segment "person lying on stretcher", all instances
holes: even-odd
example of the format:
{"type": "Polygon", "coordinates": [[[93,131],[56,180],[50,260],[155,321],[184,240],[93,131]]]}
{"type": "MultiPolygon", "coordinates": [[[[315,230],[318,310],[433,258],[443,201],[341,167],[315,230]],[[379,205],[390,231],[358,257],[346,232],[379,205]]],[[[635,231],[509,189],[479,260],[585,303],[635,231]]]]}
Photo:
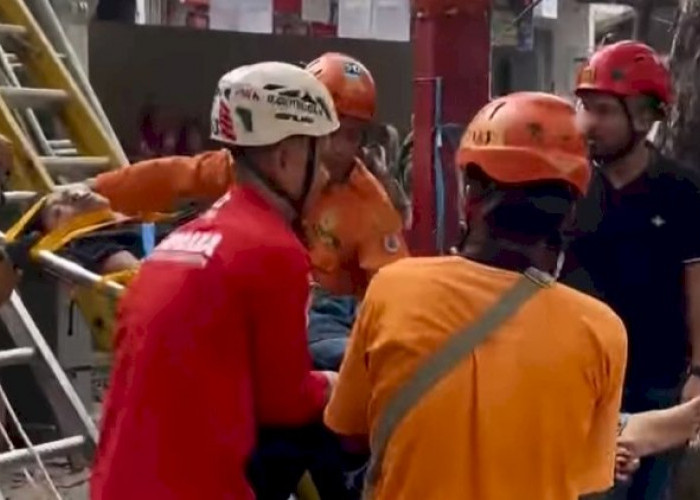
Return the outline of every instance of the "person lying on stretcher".
{"type": "Polygon", "coordinates": [[[39,243],[46,243],[50,237],[56,241],[48,244],[58,254],[75,262],[92,272],[102,275],[108,275],[136,268],[145,252],[142,244],[141,221],[111,210],[109,201],[86,186],[73,186],[48,195],[34,206],[28,220],[24,221],[23,233],[28,234],[36,232],[44,237],[39,243]]]}

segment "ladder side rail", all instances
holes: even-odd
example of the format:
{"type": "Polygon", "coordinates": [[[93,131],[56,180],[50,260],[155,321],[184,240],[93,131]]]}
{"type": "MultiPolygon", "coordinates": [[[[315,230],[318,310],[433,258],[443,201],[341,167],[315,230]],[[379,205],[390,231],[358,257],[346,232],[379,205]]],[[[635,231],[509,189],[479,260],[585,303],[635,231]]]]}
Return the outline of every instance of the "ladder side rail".
{"type": "Polygon", "coordinates": [[[114,146],[112,141],[78,85],[60,59],[58,54],[25,4],[24,0],[1,0],[0,5],[0,17],[6,22],[24,27],[26,31],[24,36],[28,49],[23,51],[22,62],[30,75],[48,91],[64,91],[70,100],[62,106],[60,113],[63,123],[81,154],[88,156],[109,156],[111,167],[116,168],[123,165],[121,154],[114,146]]]}
{"type": "MultiPolygon", "coordinates": [[[[42,155],[52,155],[53,151],[44,132],[39,123],[33,110],[28,109],[23,112],[24,118],[28,125],[29,130],[36,142],[37,148],[42,155]]],[[[11,65],[8,58],[7,53],[0,44],[0,68],[5,74],[9,83],[13,86],[18,87],[22,86],[11,65]]]]}
{"type": "Polygon", "coordinates": [[[63,436],[84,435],[86,440],[86,455],[91,458],[95,450],[98,438],[98,432],[96,427],[72,385],[16,291],[13,293],[9,301],[0,308],[0,318],[4,322],[11,337],[17,347],[34,347],[38,356],[30,365],[48,400],[63,436]]]}
{"type": "Polygon", "coordinates": [[[4,100],[0,97],[0,132],[8,138],[13,144],[14,164],[9,181],[10,186],[14,189],[47,192],[53,190],[54,182],[44,167],[43,163],[16,120],[12,111],[4,100]]]}
{"type": "Polygon", "coordinates": [[[111,141],[113,149],[117,152],[121,166],[128,165],[128,159],[124,152],[120,142],[103,108],[101,103],[87,77],[85,71],[65,33],[53,7],[48,0],[25,0],[32,13],[42,28],[45,34],[57,52],[65,54],[65,65],[94,111],[111,141]]]}

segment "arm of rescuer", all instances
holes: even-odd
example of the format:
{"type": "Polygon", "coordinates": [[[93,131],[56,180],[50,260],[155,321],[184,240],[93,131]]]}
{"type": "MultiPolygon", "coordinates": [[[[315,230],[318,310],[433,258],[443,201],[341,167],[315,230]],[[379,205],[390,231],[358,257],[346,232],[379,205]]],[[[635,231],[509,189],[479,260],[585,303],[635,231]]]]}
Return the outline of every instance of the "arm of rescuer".
{"type": "Polygon", "coordinates": [[[619,428],[620,409],[627,356],[627,337],[622,321],[611,312],[609,316],[593,327],[600,332],[598,336],[600,358],[591,368],[590,378],[597,397],[586,450],[580,456],[582,468],[580,487],[580,495],[605,491],[613,486],[619,428]]]}
{"type": "Polygon", "coordinates": [[[213,202],[225,193],[234,181],[233,161],[229,152],[224,149],[216,151],[210,151],[192,157],[176,156],[147,160],[115,170],[103,173],[87,183],[95,191],[108,199],[113,210],[129,215],[133,215],[144,212],[165,212],[174,210],[179,202],[186,200],[190,201],[213,202]]]}
{"type": "Polygon", "coordinates": [[[363,453],[369,451],[369,445],[370,423],[368,419],[368,409],[371,396],[371,385],[367,367],[368,338],[376,322],[375,315],[376,304],[372,290],[376,282],[372,283],[366,294],[354,324],[340,370],[338,380],[325,411],[324,418],[325,425],[340,436],[342,444],[345,450],[351,453],[363,453]]]}
{"type": "Polygon", "coordinates": [[[307,316],[310,303],[309,263],[301,248],[280,256],[280,249],[262,256],[249,267],[263,270],[254,274],[256,281],[255,292],[248,297],[249,305],[253,312],[253,331],[251,340],[252,367],[257,420],[259,425],[272,426],[300,425],[321,420],[323,409],[328,399],[334,377],[326,372],[313,372],[307,344],[307,316]]]}

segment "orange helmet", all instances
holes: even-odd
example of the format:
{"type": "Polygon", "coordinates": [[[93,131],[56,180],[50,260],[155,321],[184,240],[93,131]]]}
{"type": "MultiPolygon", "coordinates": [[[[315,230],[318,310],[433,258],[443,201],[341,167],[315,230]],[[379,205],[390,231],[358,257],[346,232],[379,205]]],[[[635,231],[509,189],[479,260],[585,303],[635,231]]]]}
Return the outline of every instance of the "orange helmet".
{"type": "Polygon", "coordinates": [[[490,177],[500,183],[511,184],[551,181],[562,181],[570,185],[581,195],[586,193],[591,177],[591,169],[587,153],[586,143],[576,124],[574,107],[563,99],[549,94],[534,92],[518,92],[492,101],[479,111],[467,128],[461,140],[456,156],[456,164],[463,169],[470,164],[476,164],[490,177]]]}
{"type": "Polygon", "coordinates": [[[349,56],[338,53],[326,53],[307,65],[306,69],[319,79],[329,90],[333,98],[338,114],[367,121],[371,121],[374,117],[376,105],[376,91],[373,77],[367,68],[359,61],[349,56]]]}

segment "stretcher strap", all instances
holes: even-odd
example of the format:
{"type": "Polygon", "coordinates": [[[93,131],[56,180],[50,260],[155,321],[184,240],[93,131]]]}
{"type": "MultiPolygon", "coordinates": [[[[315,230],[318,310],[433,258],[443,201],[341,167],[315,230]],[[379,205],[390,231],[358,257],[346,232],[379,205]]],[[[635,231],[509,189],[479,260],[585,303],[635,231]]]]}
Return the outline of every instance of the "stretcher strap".
{"type": "Polygon", "coordinates": [[[368,500],[372,498],[374,488],[379,477],[387,445],[393,433],[403,419],[437,383],[449,374],[478,346],[510,318],[548,282],[542,279],[544,273],[530,268],[495,304],[474,322],[452,335],[436,352],[432,353],[418,369],[393,395],[380,415],[377,423],[372,432],[371,447],[372,453],[366,476],[363,499],[368,500]]]}

